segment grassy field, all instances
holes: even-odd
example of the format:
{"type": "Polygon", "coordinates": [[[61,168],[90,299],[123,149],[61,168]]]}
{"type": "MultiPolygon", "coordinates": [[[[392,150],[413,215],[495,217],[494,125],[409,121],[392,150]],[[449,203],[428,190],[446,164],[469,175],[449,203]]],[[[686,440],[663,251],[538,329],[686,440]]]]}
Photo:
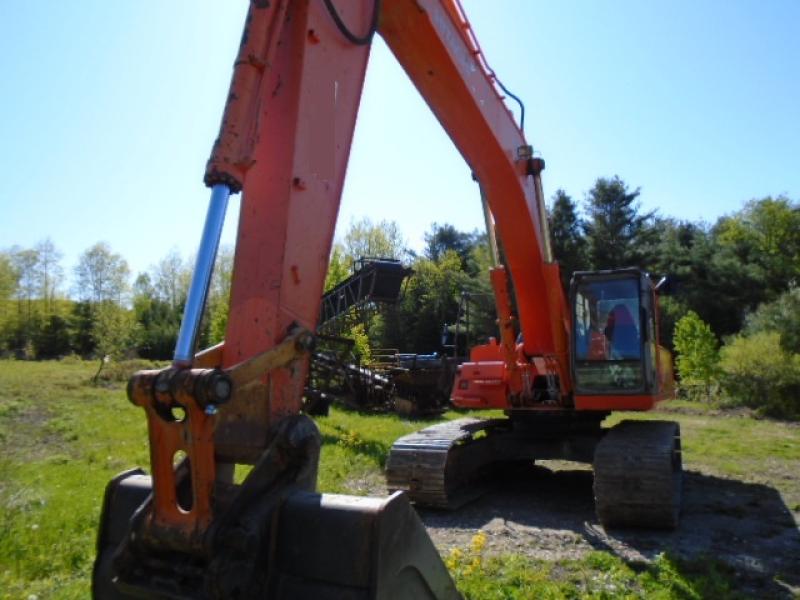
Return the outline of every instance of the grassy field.
{"type": "MultiPolygon", "coordinates": [[[[101,499],[106,481],[123,469],[148,463],[144,414],[127,401],[123,385],[96,388],[88,383],[96,364],[77,361],[33,363],[0,360],[0,598],[84,598],[89,596],[89,580],[101,499]]],[[[491,556],[484,550],[485,540],[479,532],[467,547],[453,550],[445,559],[463,593],[469,598],[613,598],[620,597],[697,598],[736,597],[735,588],[729,568],[710,559],[688,565],[666,554],[649,564],[628,564],[608,552],[594,552],[584,559],[547,562],[514,555],[491,556]]],[[[800,428],[790,424],[754,420],[746,415],[720,414],[698,404],[676,403],[668,417],[679,420],[683,429],[685,460],[694,469],[719,476],[775,484],[787,506],[800,512],[800,428]]],[[[382,488],[382,468],[392,442],[401,435],[423,427],[427,422],[409,422],[392,415],[363,415],[334,409],[330,416],[316,419],[324,439],[319,485],[321,491],[369,495],[382,488]]],[[[457,418],[458,413],[449,413],[443,418],[457,418]]]]}

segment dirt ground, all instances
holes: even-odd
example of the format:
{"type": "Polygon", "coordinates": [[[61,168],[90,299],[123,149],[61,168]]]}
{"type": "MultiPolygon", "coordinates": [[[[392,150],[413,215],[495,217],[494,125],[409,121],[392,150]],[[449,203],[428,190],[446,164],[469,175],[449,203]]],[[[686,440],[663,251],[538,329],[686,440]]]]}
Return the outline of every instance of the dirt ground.
{"type": "Polygon", "coordinates": [[[580,558],[592,550],[605,550],[629,561],[650,561],[659,553],[666,552],[685,559],[704,557],[719,559],[731,566],[740,589],[758,597],[800,597],[800,514],[787,507],[778,492],[770,486],[726,479],[689,470],[685,472],[681,522],[676,531],[615,530],[607,532],[601,527],[594,513],[591,470],[554,461],[516,471],[512,477],[505,476],[480,498],[456,511],[449,512],[417,509],[438,549],[445,555],[454,547],[465,547],[476,532],[482,530],[488,535],[487,550],[494,553],[523,553],[535,558],[549,560],[580,558]]]}

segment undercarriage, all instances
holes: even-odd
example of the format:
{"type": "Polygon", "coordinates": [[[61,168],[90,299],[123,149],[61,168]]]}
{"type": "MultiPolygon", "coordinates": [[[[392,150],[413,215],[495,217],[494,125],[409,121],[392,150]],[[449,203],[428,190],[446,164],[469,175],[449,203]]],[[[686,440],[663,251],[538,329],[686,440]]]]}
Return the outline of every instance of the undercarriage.
{"type": "Polygon", "coordinates": [[[553,411],[549,413],[513,414],[507,419],[461,419],[438,424],[401,438],[392,446],[386,467],[387,486],[391,491],[402,490],[418,505],[453,510],[485,492],[491,474],[504,463],[558,459],[593,464],[595,476],[594,491],[597,515],[605,527],[627,526],[653,528],[673,528],[677,526],[681,492],[681,466],[680,433],[677,423],[661,421],[624,421],[611,428],[602,428],[601,423],[608,413],[580,413],[572,411],[553,411]]]}

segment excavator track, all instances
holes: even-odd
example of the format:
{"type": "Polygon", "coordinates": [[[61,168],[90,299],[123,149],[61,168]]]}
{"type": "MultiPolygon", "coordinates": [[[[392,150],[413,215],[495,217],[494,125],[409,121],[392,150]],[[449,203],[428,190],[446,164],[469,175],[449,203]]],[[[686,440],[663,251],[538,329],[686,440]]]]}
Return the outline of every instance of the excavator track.
{"type": "Polygon", "coordinates": [[[680,429],[678,423],[667,421],[623,421],[608,432],[596,447],[594,461],[594,490],[596,510],[599,519],[604,527],[676,528],[678,522],[681,498],[682,476],[682,465],[680,441],[680,429]]]}
{"type": "Polygon", "coordinates": [[[496,459],[493,450],[494,442],[492,434],[499,430],[504,431],[510,426],[507,419],[484,420],[467,418],[438,424],[400,438],[393,444],[386,465],[387,488],[391,491],[403,490],[415,504],[438,508],[455,509],[482,494],[483,490],[479,482],[485,468],[496,459]]]}

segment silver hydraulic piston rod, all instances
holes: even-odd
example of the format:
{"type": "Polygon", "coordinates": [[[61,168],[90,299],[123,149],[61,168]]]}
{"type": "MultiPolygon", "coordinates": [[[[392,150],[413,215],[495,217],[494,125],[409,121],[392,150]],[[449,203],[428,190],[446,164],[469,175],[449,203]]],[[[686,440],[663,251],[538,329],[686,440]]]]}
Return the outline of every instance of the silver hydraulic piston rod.
{"type": "Polygon", "coordinates": [[[228,202],[231,192],[229,187],[223,183],[212,186],[211,197],[201,240],[175,349],[173,363],[177,367],[186,367],[191,365],[193,360],[197,336],[205,306],[226,212],[228,202]]]}

